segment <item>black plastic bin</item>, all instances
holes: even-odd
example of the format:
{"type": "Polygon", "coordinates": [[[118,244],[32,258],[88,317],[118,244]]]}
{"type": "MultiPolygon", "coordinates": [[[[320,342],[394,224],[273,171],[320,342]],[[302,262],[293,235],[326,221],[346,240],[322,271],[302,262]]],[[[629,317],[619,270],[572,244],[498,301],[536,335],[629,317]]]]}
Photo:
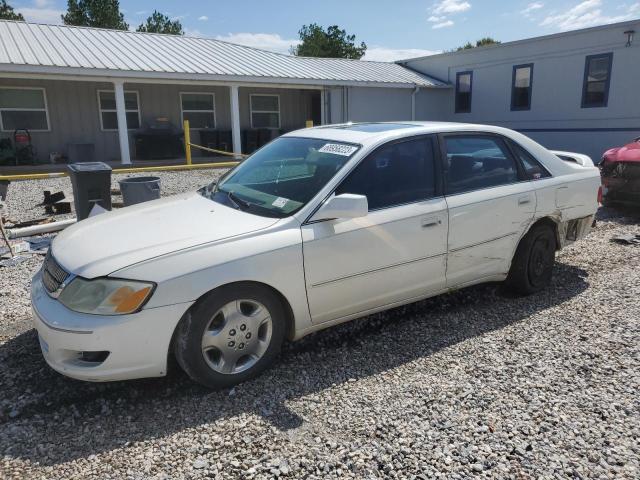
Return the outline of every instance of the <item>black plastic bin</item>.
{"type": "Polygon", "coordinates": [[[82,220],[88,217],[91,210],[96,203],[106,210],[111,210],[111,176],[112,170],[110,166],[101,162],[82,162],[69,165],[68,168],[73,189],[75,210],[78,221],[82,220]]]}

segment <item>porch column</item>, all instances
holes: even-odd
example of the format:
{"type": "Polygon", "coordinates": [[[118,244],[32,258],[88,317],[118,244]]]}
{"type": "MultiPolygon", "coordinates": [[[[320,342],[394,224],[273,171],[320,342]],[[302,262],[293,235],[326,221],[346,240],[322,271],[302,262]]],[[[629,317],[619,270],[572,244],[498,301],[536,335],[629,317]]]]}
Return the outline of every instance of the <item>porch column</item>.
{"type": "Polygon", "coordinates": [[[230,102],[231,122],[232,134],[233,152],[236,154],[240,154],[242,149],[241,142],[240,117],[239,104],[239,90],[237,85],[232,85],[230,88],[230,102]]]}
{"type": "Polygon", "coordinates": [[[131,164],[127,123],[124,92],[124,82],[120,80],[113,81],[114,87],[117,118],[119,139],[121,158],[121,164],[131,164]]]}

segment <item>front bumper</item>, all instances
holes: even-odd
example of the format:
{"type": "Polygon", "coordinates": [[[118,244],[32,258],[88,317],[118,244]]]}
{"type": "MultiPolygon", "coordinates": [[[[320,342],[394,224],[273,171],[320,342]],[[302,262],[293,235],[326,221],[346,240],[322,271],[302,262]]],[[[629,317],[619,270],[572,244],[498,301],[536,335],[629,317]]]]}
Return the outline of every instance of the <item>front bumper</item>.
{"type": "Polygon", "coordinates": [[[185,311],[191,306],[192,302],[147,309],[134,314],[113,316],[90,315],[73,312],[46,293],[39,273],[32,279],[31,298],[34,325],[37,329],[44,358],[53,369],[69,377],[89,381],[109,381],[161,376],[166,374],[168,352],[173,331],[185,311]],[[98,361],[86,361],[96,359],[82,352],[107,352],[106,360],[97,355],[98,361]]]}

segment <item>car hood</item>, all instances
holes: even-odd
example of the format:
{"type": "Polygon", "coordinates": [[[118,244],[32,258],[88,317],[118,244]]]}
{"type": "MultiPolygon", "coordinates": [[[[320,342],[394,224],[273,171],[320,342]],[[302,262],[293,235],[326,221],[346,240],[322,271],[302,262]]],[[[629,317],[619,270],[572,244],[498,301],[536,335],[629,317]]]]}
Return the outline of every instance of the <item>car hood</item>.
{"type": "Polygon", "coordinates": [[[222,205],[193,192],[131,206],[83,220],[61,232],[52,243],[52,254],[65,269],[77,275],[87,278],[93,278],[106,275],[136,263],[187,248],[261,230],[277,223],[278,219],[254,215],[222,205]]]}
{"type": "Polygon", "coordinates": [[[604,154],[604,158],[606,162],[640,162],[640,142],[633,142],[631,143],[619,148],[614,148],[609,150],[604,154]]]}

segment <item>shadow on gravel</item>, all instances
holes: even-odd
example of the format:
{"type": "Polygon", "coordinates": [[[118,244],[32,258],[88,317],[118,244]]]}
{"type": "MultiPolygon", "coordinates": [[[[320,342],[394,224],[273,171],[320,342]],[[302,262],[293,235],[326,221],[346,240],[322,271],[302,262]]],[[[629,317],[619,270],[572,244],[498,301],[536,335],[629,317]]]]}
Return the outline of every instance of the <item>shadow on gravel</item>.
{"type": "Polygon", "coordinates": [[[524,299],[506,295],[499,284],[476,286],[367,317],[320,332],[284,347],[281,357],[273,368],[258,378],[230,390],[210,392],[194,384],[181,372],[175,371],[165,378],[102,384],[85,383],[68,379],[56,373],[46,365],[40,353],[35,332],[31,330],[0,345],[0,454],[37,462],[41,465],[53,465],[126,446],[130,442],[152,440],[240,414],[256,414],[280,430],[289,430],[302,426],[303,419],[287,408],[287,402],[323,391],[337,384],[378,374],[419,358],[423,358],[466,339],[482,335],[526,319],[533,314],[564,302],[588,288],[586,271],[572,266],[557,262],[552,287],[539,294],[524,299]]]}
{"type": "Polygon", "coordinates": [[[600,207],[597,212],[596,217],[596,221],[609,221],[624,225],[640,224],[640,207],[617,206],[615,207],[600,207]]]}

